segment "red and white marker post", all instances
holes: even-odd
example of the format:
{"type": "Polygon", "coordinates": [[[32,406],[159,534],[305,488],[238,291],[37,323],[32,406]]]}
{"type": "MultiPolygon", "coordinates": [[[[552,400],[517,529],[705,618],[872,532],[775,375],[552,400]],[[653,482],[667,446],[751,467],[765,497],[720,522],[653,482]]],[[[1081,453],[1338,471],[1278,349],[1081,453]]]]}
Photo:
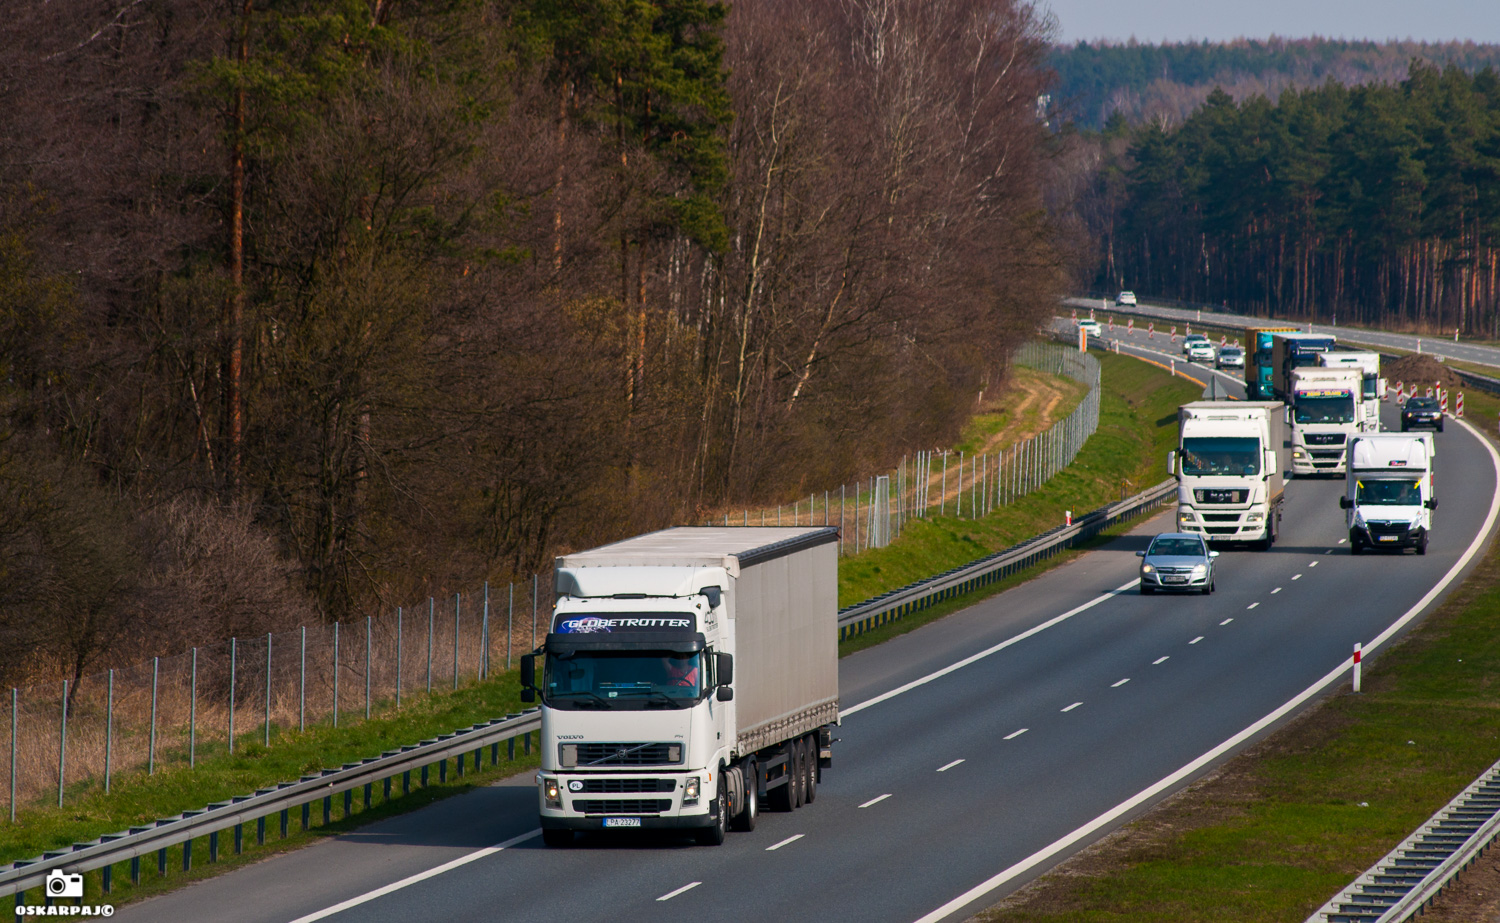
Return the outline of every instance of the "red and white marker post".
{"type": "Polygon", "coordinates": [[[1154,322],[1148,322],[1148,339],[1154,339],[1154,322]]]}
{"type": "Polygon", "coordinates": [[[1395,388],[1396,400],[1399,404],[1404,402],[1404,387],[1403,382],[1398,380],[1395,388]]]}
{"type": "Polygon", "coordinates": [[[1440,407],[1441,410],[1445,415],[1448,411],[1448,393],[1446,389],[1440,389],[1439,395],[1440,407]]]}
{"type": "Polygon", "coordinates": [[[1170,342],[1174,343],[1176,342],[1177,334],[1176,326],[1174,324],[1170,329],[1170,342]]]}
{"type": "Polygon", "coordinates": [[[1458,392],[1456,399],[1455,417],[1462,418],[1464,415],[1464,397],[1463,392],[1458,392]]]}
{"type": "Polygon", "coordinates": [[[1072,522],[1072,514],[1071,510],[1065,510],[1065,526],[1071,526],[1072,522]]]}
{"type": "Polygon", "coordinates": [[[1355,643],[1353,651],[1353,693],[1361,693],[1361,675],[1362,643],[1355,643]]]}

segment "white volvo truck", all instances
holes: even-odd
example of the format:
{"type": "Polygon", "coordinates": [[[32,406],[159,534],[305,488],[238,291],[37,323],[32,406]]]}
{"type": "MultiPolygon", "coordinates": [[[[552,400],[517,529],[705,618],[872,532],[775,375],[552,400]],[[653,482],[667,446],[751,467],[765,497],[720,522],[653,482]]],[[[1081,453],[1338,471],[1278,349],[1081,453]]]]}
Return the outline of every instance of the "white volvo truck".
{"type": "Polygon", "coordinates": [[[1270,549],[1278,532],[1284,498],[1283,472],[1286,466],[1285,407],[1280,401],[1198,401],[1180,407],[1178,449],[1168,456],[1169,471],[1179,480],[1177,531],[1202,533],[1210,541],[1252,542],[1262,549],[1270,549]]]}
{"type": "Polygon", "coordinates": [[[568,846],[576,832],[643,828],[693,831],[702,844],[720,845],[728,828],[753,829],[762,801],[779,810],[792,810],[814,799],[821,769],[831,764],[831,728],[838,723],[837,528],[678,527],[557,558],[555,570],[556,603],[545,645],[521,660],[523,698],[541,697],[541,770],[537,775],[540,822],[548,846],[568,846]]]}
{"type": "Polygon", "coordinates": [[[1414,548],[1418,554],[1425,554],[1432,525],[1432,511],[1438,507],[1433,491],[1434,436],[1430,433],[1382,433],[1358,436],[1351,444],[1345,494],[1340,499],[1340,506],[1345,512],[1351,553],[1358,555],[1369,549],[1397,549],[1414,548]]]}
{"type": "Polygon", "coordinates": [[[1342,476],[1346,470],[1345,457],[1347,442],[1363,430],[1365,414],[1363,403],[1363,374],[1360,368],[1299,367],[1290,373],[1291,469],[1295,475],[1334,474],[1342,476]]]}

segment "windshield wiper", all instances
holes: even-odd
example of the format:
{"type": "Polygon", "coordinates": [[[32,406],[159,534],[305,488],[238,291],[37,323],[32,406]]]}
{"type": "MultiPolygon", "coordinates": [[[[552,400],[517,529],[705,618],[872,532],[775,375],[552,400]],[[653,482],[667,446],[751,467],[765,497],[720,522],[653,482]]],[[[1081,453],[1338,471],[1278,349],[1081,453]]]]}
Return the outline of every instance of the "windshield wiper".
{"type": "Polygon", "coordinates": [[[575,691],[560,693],[555,693],[550,697],[554,700],[567,697],[588,696],[596,702],[598,707],[606,709],[612,708],[609,700],[601,696],[594,692],[586,690],[575,691]]]}
{"type": "Polygon", "coordinates": [[[686,700],[671,696],[657,688],[638,689],[628,690],[628,692],[635,693],[643,693],[648,695],[660,697],[660,700],[669,707],[676,708],[682,707],[681,702],[686,700]]]}

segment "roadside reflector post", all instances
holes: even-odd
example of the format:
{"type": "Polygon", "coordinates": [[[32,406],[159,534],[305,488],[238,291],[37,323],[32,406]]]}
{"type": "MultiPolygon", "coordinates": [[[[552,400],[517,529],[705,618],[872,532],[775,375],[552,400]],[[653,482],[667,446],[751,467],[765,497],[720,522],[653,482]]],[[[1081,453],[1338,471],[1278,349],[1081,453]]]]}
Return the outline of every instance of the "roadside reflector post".
{"type": "Polygon", "coordinates": [[[1455,416],[1461,419],[1464,415],[1464,395],[1461,391],[1457,393],[1456,401],[1455,416]]]}
{"type": "Polygon", "coordinates": [[[1065,526],[1072,526],[1072,514],[1071,510],[1065,510],[1065,526]]]}
{"type": "Polygon", "coordinates": [[[1353,692],[1357,694],[1361,692],[1361,674],[1362,644],[1358,642],[1354,644],[1353,653],[1353,692]]]}

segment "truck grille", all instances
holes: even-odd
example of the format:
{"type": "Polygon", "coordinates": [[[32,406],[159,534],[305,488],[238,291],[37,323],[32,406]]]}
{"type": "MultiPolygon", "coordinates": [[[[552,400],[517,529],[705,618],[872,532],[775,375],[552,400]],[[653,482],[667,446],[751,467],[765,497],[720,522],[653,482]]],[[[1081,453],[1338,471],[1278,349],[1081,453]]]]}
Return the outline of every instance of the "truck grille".
{"type": "Polygon", "coordinates": [[[1239,530],[1237,525],[1229,526],[1209,526],[1204,529],[1209,535],[1233,535],[1239,530]]]}
{"type": "Polygon", "coordinates": [[[1310,453],[1314,459],[1329,459],[1335,460],[1342,459],[1344,452],[1341,448],[1336,450],[1312,450],[1310,453]]]}
{"type": "Polygon", "coordinates": [[[670,778],[641,778],[637,779],[625,778],[593,778],[582,780],[569,781],[569,791],[587,794],[614,794],[661,793],[675,791],[677,780],[670,778]],[[573,785],[581,785],[576,790],[573,785]]]}
{"type": "Polygon", "coordinates": [[[1343,445],[1346,440],[1346,434],[1342,433],[1318,433],[1316,434],[1304,434],[1304,443],[1309,446],[1314,445],[1343,445]]]}
{"type": "Polygon", "coordinates": [[[605,742],[601,743],[577,743],[577,766],[636,766],[680,763],[682,758],[682,744],[625,742],[618,743],[605,742]]]}
{"type": "Polygon", "coordinates": [[[1204,521],[1210,522],[1239,523],[1240,513],[1201,513],[1201,517],[1204,521]]]}
{"type": "Polygon", "coordinates": [[[1249,493],[1243,489],[1196,489],[1194,493],[1196,501],[1200,503],[1226,504],[1233,503],[1245,503],[1249,493]]]}
{"type": "Polygon", "coordinates": [[[671,809],[672,799],[574,799],[572,804],[575,811],[589,815],[637,815],[660,814],[671,809]]]}
{"type": "Polygon", "coordinates": [[[1404,522],[1367,522],[1369,530],[1372,535],[1392,535],[1403,536],[1407,534],[1409,528],[1409,524],[1404,522]]]}

